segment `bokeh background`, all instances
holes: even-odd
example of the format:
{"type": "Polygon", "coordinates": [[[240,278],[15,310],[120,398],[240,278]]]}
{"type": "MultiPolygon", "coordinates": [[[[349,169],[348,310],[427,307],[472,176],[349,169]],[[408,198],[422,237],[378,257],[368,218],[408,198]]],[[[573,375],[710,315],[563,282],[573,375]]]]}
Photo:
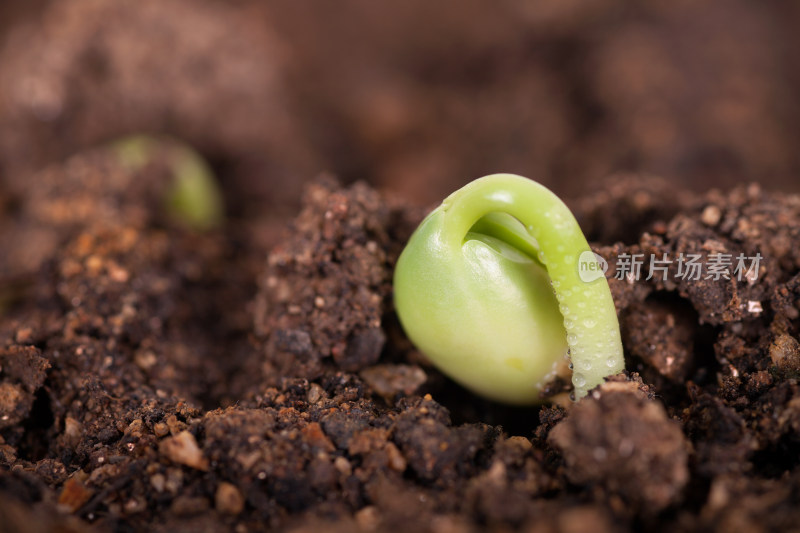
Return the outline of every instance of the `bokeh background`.
{"type": "Polygon", "coordinates": [[[709,0],[586,0],[403,2],[338,1],[268,2],[241,0],[3,0],[0,4],[0,187],[7,204],[35,183],[36,170],[84,149],[130,133],[165,133],[190,143],[211,162],[224,186],[229,211],[240,213],[268,209],[278,213],[295,209],[303,183],[326,171],[346,182],[362,180],[423,206],[434,203],[459,185],[484,174],[503,171],[527,175],[570,197],[601,186],[623,174],[656,175],[694,192],[754,180],[769,189],[800,192],[800,3],[791,1],[709,0]]]}

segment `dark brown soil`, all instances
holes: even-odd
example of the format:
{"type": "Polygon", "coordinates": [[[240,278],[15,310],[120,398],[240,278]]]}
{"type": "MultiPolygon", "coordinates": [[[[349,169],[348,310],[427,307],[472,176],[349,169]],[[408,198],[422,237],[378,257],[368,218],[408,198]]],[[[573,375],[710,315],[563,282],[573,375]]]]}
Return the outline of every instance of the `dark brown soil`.
{"type": "MultiPolygon", "coordinates": [[[[390,284],[393,262],[424,211],[389,202],[363,183],[344,189],[328,178],[307,188],[303,210],[265,260],[242,225],[198,236],[165,218],[148,193],[166,178],[157,159],[137,171],[119,164],[117,151],[98,148],[46,170],[36,183],[69,183],[74,198],[97,194],[87,216],[59,219],[60,205],[44,186],[32,207],[21,209],[15,224],[50,232],[37,273],[7,306],[1,320],[0,429],[2,512],[8,530],[24,530],[32,522],[46,531],[72,515],[71,527],[128,530],[310,529],[467,531],[483,528],[722,530],[754,524],[769,529],[787,528],[798,519],[800,432],[798,314],[800,257],[790,243],[800,240],[800,197],[767,194],[752,186],[661,206],[676,213],[665,219],[645,201],[663,187],[657,181],[621,184],[601,202],[578,201],[573,204],[591,235],[599,212],[610,209],[635,223],[638,243],[597,248],[611,260],[622,253],[759,252],[765,257],[757,280],[681,282],[673,271],[667,281],[610,280],[622,323],[631,382],[620,376],[574,406],[511,409],[472,397],[439,374],[404,338],[392,313],[390,284]],[[126,190],[125,202],[116,202],[114,183],[151,184],[126,190]],[[98,175],[117,176],[100,193],[96,187],[98,175]]],[[[34,238],[15,245],[18,249],[41,246],[34,238]]]]}
{"type": "MultiPolygon", "coordinates": [[[[292,3],[89,0],[40,2],[46,9],[0,2],[0,135],[0,479],[0,531],[433,531],[790,531],[800,523],[800,212],[797,139],[797,7],[776,2],[592,2],[543,1],[537,9],[501,0],[491,12],[468,0],[454,10],[427,10],[428,1],[412,0],[389,12],[344,1],[335,9],[320,1],[316,18],[292,3]],[[393,263],[430,204],[468,179],[501,169],[530,174],[565,194],[596,250],[610,262],[609,281],[620,318],[628,372],[611,379],[578,403],[514,409],[475,397],[439,373],[405,338],[392,308],[393,263]],[[177,142],[188,142],[210,161],[221,182],[228,217],[222,226],[200,233],[164,208],[177,142]],[[706,264],[717,253],[763,257],[758,273],[742,279],[681,280],[673,261],[666,279],[615,279],[622,254],[699,255],[706,264]],[[165,134],[144,163],[132,165],[110,140],[129,133],[165,134]],[[713,183],[726,187],[696,194],[713,183]]],[[[551,395],[569,391],[569,383],[555,381],[551,395]]]]}
{"type": "Polygon", "coordinates": [[[564,194],[577,195],[588,185],[616,172],[658,173],[692,191],[756,180],[771,189],[800,192],[800,152],[796,148],[800,110],[795,96],[800,90],[800,38],[795,30],[800,12],[794,2],[723,0],[697,2],[595,0],[590,4],[566,0],[539,0],[535,6],[520,6],[516,0],[498,0],[491,8],[479,0],[449,0],[434,8],[425,0],[371,6],[357,0],[292,2],[156,0],[85,1],[33,0],[0,5],[0,29],[8,25],[0,57],[0,178],[16,186],[42,167],[99,142],[130,133],[167,133],[197,146],[223,173],[229,198],[247,211],[296,205],[303,183],[324,170],[334,171],[346,182],[362,179],[423,205],[436,202],[472,178],[505,170],[532,177],[564,194]],[[47,11],[33,11],[41,3],[49,4],[47,11]],[[17,12],[22,22],[11,24],[17,12]]]}

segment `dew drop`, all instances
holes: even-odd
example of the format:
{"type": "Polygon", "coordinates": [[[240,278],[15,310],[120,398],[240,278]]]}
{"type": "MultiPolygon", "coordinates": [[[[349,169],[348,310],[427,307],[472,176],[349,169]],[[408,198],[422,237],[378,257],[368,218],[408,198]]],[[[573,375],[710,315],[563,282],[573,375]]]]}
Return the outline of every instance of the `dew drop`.
{"type": "Polygon", "coordinates": [[[561,282],[557,280],[551,280],[551,284],[556,290],[561,284],[561,282]]]}
{"type": "Polygon", "coordinates": [[[616,363],[616,361],[614,357],[609,357],[606,362],[607,366],[610,368],[614,367],[616,363]]]}
{"type": "Polygon", "coordinates": [[[574,392],[570,392],[569,397],[571,401],[575,401],[575,394],[574,392]]]}
{"type": "Polygon", "coordinates": [[[590,371],[592,368],[592,363],[589,361],[586,361],[582,362],[581,366],[584,371],[590,371]]]}
{"type": "Polygon", "coordinates": [[[541,249],[538,253],[538,257],[540,261],[544,264],[546,264],[546,257],[543,251],[541,249]]]}
{"type": "Polygon", "coordinates": [[[570,362],[569,365],[569,369],[572,370],[573,370],[574,366],[573,363],[570,362]]]}
{"type": "Polygon", "coordinates": [[[589,318],[583,320],[583,325],[587,328],[594,328],[597,323],[595,319],[589,318]]]}
{"type": "Polygon", "coordinates": [[[565,319],[564,323],[564,327],[567,329],[569,329],[573,328],[575,324],[574,320],[570,319],[565,319]]]}
{"type": "Polygon", "coordinates": [[[583,296],[587,298],[590,298],[592,294],[590,290],[587,289],[583,291],[583,296]]]}
{"type": "Polygon", "coordinates": [[[567,340],[568,344],[572,345],[576,344],[578,340],[578,336],[573,333],[571,333],[567,335],[567,340]]]}
{"type": "Polygon", "coordinates": [[[565,255],[564,258],[564,263],[568,265],[569,265],[573,264],[575,260],[573,255],[565,255]]]}
{"type": "Polygon", "coordinates": [[[586,380],[584,376],[582,374],[576,373],[573,376],[573,383],[578,387],[582,387],[586,384],[586,380]]]}

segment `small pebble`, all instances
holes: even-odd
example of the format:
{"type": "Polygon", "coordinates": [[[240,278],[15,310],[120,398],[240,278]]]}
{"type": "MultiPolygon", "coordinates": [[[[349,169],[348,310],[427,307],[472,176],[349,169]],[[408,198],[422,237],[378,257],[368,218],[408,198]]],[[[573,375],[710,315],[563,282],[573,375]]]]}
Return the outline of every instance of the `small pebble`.
{"type": "Polygon", "coordinates": [[[380,517],[377,508],[374,506],[367,506],[356,512],[355,517],[356,521],[362,530],[373,531],[377,529],[380,521],[380,517]]]}
{"type": "Polygon", "coordinates": [[[773,363],[780,369],[784,371],[800,371],[800,343],[793,337],[787,334],[783,334],[776,337],[769,349],[769,356],[773,363]]]}
{"type": "Polygon", "coordinates": [[[189,431],[183,431],[161,442],[159,448],[160,452],[176,463],[182,464],[198,470],[208,471],[208,460],[203,456],[202,451],[199,447],[194,436],[189,431]]]}
{"type": "Polygon", "coordinates": [[[215,495],[215,505],[217,510],[222,513],[227,514],[236,515],[242,512],[245,503],[243,495],[235,485],[227,482],[221,482],[218,486],[215,495]]]}
{"type": "Polygon", "coordinates": [[[343,475],[348,476],[352,473],[352,467],[350,463],[346,458],[342,457],[337,457],[334,461],[334,465],[337,470],[343,475]]]}
{"type": "Polygon", "coordinates": [[[153,431],[156,436],[160,438],[165,436],[169,434],[169,428],[165,422],[159,422],[153,425],[153,431]]]}
{"type": "Polygon", "coordinates": [[[709,226],[716,226],[719,222],[721,218],[721,211],[718,207],[713,205],[708,205],[703,211],[701,215],[701,219],[703,223],[709,226]]]}

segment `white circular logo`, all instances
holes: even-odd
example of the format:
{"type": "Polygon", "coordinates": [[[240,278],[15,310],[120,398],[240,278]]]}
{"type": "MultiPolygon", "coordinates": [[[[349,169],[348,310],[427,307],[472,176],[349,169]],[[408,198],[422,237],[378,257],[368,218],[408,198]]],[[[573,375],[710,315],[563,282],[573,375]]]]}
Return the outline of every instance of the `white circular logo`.
{"type": "Polygon", "coordinates": [[[585,283],[589,283],[603,277],[608,268],[608,262],[601,256],[591,251],[583,251],[578,258],[578,271],[580,279],[585,283]]]}

